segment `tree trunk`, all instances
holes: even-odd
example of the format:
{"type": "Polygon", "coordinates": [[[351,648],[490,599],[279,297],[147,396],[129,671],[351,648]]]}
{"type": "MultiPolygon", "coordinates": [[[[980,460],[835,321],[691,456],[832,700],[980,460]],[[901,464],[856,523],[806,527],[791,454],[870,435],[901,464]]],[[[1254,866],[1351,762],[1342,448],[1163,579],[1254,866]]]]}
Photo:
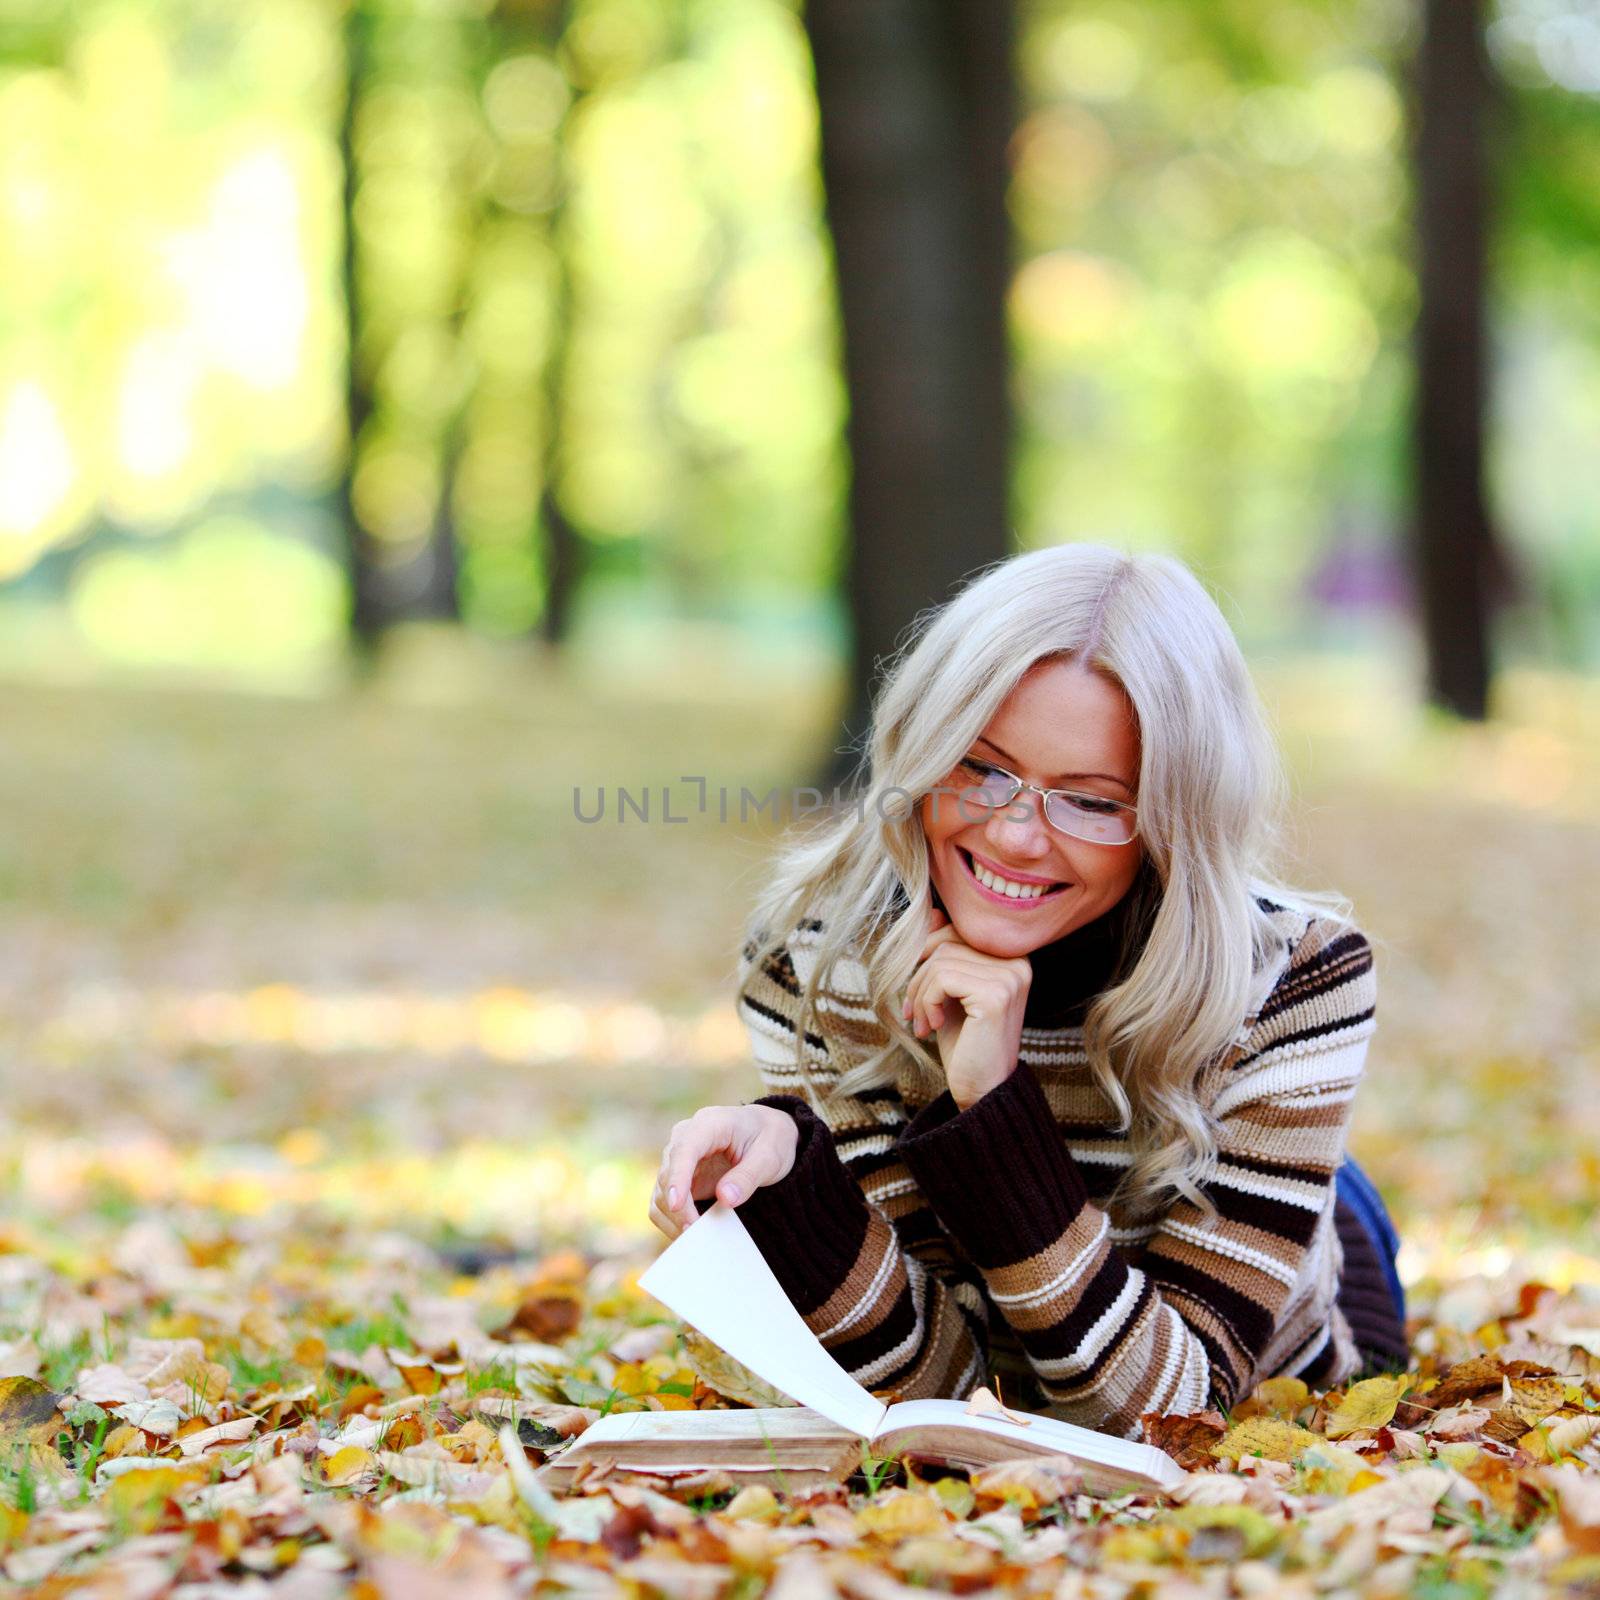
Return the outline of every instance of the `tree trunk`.
{"type": "Polygon", "coordinates": [[[1424,0],[1424,28],[1416,65],[1415,177],[1419,294],[1415,347],[1413,558],[1427,661],[1427,692],[1431,701],[1473,720],[1486,716],[1489,692],[1492,589],[1499,571],[1484,486],[1484,445],[1487,391],[1485,310],[1489,203],[1485,148],[1490,97],[1488,65],[1484,50],[1482,0],[1424,0]]]}
{"type": "Polygon", "coordinates": [[[549,240],[555,265],[549,326],[551,330],[543,377],[545,431],[541,452],[542,487],[538,531],[545,596],[538,627],[538,637],[550,647],[560,647],[569,636],[575,599],[581,578],[585,552],[583,540],[563,507],[561,482],[566,452],[566,396],[569,377],[572,322],[575,304],[568,211],[567,177],[562,175],[563,191],[548,219],[549,240]]]}
{"type": "Polygon", "coordinates": [[[338,492],[348,593],[347,620],[352,643],[361,657],[369,657],[385,622],[381,573],[375,562],[371,534],[362,526],[355,506],[353,491],[360,437],[374,406],[371,388],[361,364],[362,307],[360,298],[358,240],[354,214],[359,177],[354,134],[367,68],[369,23],[361,0],[353,0],[346,15],[344,32],[346,88],[339,129],[339,147],[342,164],[342,246],[341,273],[346,342],[346,418],[349,443],[338,492]]]}
{"type": "MultiPolygon", "coordinates": [[[[454,497],[467,426],[464,413],[467,403],[464,399],[459,410],[448,420],[440,446],[440,483],[434,518],[426,546],[418,559],[422,570],[413,612],[422,618],[449,621],[461,620],[459,593],[459,545],[454,508],[454,497]]],[[[460,336],[459,319],[455,335],[460,336]]]]}
{"type": "MultiPolygon", "coordinates": [[[[805,17],[813,57],[821,124],[821,162],[835,258],[849,400],[850,534],[846,581],[853,633],[847,738],[864,750],[875,671],[920,609],[946,599],[963,577],[1010,551],[1009,466],[1011,436],[1006,311],[1011,259],[1007,198],[1007,149],[1015,117],[1012,0],[808,0],[805,17]]],[[[836,757],[825,783],[843,783],[855,764],[848,753],[836,757]]]]}

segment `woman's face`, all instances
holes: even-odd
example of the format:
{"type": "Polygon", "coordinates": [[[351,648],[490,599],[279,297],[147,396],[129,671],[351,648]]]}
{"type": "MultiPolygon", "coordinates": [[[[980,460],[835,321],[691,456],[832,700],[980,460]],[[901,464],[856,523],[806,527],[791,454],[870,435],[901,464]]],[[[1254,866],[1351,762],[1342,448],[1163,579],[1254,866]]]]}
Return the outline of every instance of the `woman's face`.
{"type": "MultiPolygon", "coordinates": [[[[965,818],[955,793],[974,781],[958,771],[945,780],[945,793],[925,796],[920,807],[933,881],[959,938],[976,950],[1008,958],[1024,955],[1089,923],[1115,906],[1131,888],[1144,857],[1141,840],[1115,845],[1088,842],[1062,832],[1044,818],[1042,796],[1024,789],[1010,805],[985,813],[968,805],[965,818]],[[1013,882],[1051,886],[1042,896],[1014,900],[990,892],[974,875],[974,864],[1013,882]]],[[[1141,757],[1132,706],[1122,688],[1071,660],[1052,660],[1035,665],[1020,681],[969,751],[971,757],[999,766],[1041,788],[1065,788],[1134,803],[1141,757]]]]}

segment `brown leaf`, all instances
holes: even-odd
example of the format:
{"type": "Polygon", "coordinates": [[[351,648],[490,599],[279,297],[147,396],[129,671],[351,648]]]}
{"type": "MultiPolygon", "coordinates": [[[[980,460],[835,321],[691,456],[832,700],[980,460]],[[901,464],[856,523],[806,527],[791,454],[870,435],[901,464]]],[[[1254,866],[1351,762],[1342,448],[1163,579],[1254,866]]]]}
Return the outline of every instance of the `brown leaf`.
{"type": "Polygon", "coordinates": [[[33,1436],[42,1432],[52,1436],[58,1420],[59,1395],[34,1378],[18,1376],[0,1380],[0,1438],[11,1439],[24,1435],[33,1436]]]}
{"type": "Polygon", "coordinates": [[[971,1487],[980,1505],[997,1502],[1014,1504],[1023,1512],[1059,1502],[1082,1488],[1083,1478],[1081,1470],[1074,1462],[1061,1458],[1026,1457],[992,1464],[973,1473],[971,1487]]]}
{"type": "Polygon", "coordinates": [[[1152,1412],[1142,1415],[1141,1422],[1145,1441],[1164,1451],[1187,1470],[1213,1467],[1215,1459],[1211,1449],[1226,1434],[1226,1424],[1219,1411],[1209,1410],[1197,1414],[1185,1415],[1164,1415],[1152,1412]]]}
{"type": "Polygon", "coordinates": [[[600,1542],[619,1561],[628,1560],[637,1555],[645,1540],[661,1531],[652,1512],[644,1505],[618,1505],[613,1516],[600,1533],[600,1542]]]}
{"type": "Polygon", "coordinates": [[[383,1391],[370,1384],[356,1384],[348,1391],[341,1403],[336,1414],[339,1419],[343,1420],[355,1415],[362,1415],[368,1405],[381,1405],[384,1399],[383,1391]]]}
{"type": "Polygon", "coordinates": [[[508,1323],[493,1332],[493,1338],[510,1343],[522,1334],[544,1343],[558,1343],[576,1331],[581,1320],[583,1305],[581,1291],[573,1287],[542,1291],[523,1300],[508,1323]]]}
{"type": "Polygon", "coordinates": [[[1600,1477],[1569,1465],[1539,1469],[1535,1476],[1539,1482],[1554,1491],[1563,1530],[1574,1550],[1585,1555],[1600,1555],[1600,1477]]]}

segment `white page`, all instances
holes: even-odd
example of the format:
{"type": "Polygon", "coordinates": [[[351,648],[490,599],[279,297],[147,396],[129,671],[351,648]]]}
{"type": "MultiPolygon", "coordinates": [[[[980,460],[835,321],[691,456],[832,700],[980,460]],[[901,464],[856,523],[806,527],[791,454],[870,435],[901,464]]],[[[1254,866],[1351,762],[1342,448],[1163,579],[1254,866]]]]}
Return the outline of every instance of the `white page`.
{"type": "Polygon", "coordinates": [[[937,1425],[974,1427],[1012,1437],[1040,1442],[1090,1459],[1118,1465],[1145,1467],[1152,1447],[1039,1413],[1019,1412],[1029,1419],[1024,1423],[1015,1423],[994,1413],[968,1414],[965,1403],[950,1398],[902,1401],[890,1408],[884,1423],[884,1432],[903,1427],[927,1427],[937,1425]]]}
{"type": "Polygon", "coordinates": [[[719,1200],[681,1233],[641,1276],[638,1284],[730,1355],[792,1399],[868,1440],[877,1432],[888,1409],[843,1370],[804,1323],[734,1209],[719,1200]]]}

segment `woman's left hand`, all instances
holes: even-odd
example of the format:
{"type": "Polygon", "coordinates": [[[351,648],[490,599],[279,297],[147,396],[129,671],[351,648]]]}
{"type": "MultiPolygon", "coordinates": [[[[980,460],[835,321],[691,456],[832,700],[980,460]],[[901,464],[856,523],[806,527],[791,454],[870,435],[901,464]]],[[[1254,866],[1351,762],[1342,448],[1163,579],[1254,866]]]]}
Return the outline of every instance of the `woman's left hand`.
{"type": "Polygon", "coordinates": [[[941,1060],[953,1099],[962,1110],[1010,1076],[1016,1067],[1024,1011],[1033,970],[1027,957],[1003,958],[981,952],[963,942],[944,912],[935,907],[930,910],[930,931],[909,985],[903,1013],[917,1036],[937,1028],[941,1060]]]}

